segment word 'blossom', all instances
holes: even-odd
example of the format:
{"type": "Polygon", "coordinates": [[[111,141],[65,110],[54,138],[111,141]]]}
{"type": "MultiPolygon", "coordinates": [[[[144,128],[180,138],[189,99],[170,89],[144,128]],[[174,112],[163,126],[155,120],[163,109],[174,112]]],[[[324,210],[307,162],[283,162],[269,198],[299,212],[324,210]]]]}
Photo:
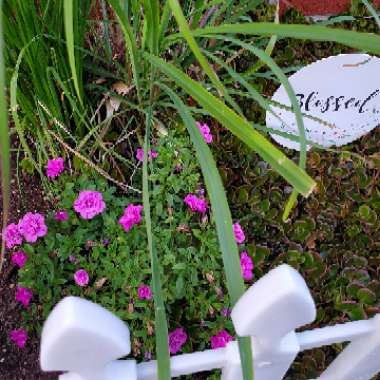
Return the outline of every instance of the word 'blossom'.
{"type": "Polygon", "coordinates": [[[197,122],[196,123],[196,124],[204,139],[207,144],[209,144],[213,141],[213,137],[210,131],[210,129],[208,125],[203,123],[197,122]]]}
{"type": "Polygon", "coordinates": [[[152,293],[151,288],[147,285],[140,285],[138,289],[138,295],[139,299],[143,299],[150,300],[152,297],[152,293]]]}
{"type": "Polygon", "coordinates": [[[32,243],[36,242],[38,238],[47,235],[48,229],[46,225],[44,216],[38,213],[33,213],[29,212],[18,222],[18,229],[20,233],[24,238],[28,242],[32,243]]]}
{"type": "Polygon", "coordinates": [[[136,205],[130,204],[125,208],[123,216],[119,219],[119,222],[122,226],[126,232],[130,231],[134,225],[138,224],[140,223],[142,219],[141,212],[144,206],[140,205],[136,205]]]}
{"type": "Polygon", "coordinates": [[[33,293],[31,289],[26,288],[22,287],[18,287],[16,291],[16,295],[15,297],[16,301],[20,302],[21,303],[26,307],[29,306],[31,298],[33,297],[33,293]]]}
{"type": "Polygon", "coordinates": [[[236,242],[240,244],[242,244],[245,240],[245,235],[243,230],[239,223],[234,223],[233,226],[233,230],[236,242]]]}
{"type": "Polygon", "coordinates": [[[18,227],[19,226],[14,223],[10,223],[5,229],[4,234],[4,238],[6,245],[7,249],[11,249],[16,246],[22,244],[23,239],[18,227]]]}
{"type": "Polygon", "coordinates": [[[47,160],[48,161],[46,169],[46,175],[50,178],[55,178],[61,174],[64,170],[64,161],[62,157],[57,157],[59,158],[47,160]]]}
{"type": "MultiPolygon", "coordinates": [[[[144,149],[142,148],[138,148],[136,152],[136,159],[141,162],[144,160],[144,149]]],[[[154,159],[158,157],[158,152],[151,150],[150,150],[148,154],[148,156],[149,160],[150,160],[154,159]]]]}
{"type": "Polygon", "coordinates": [[[25,345],[28,338],[28,335],[26,330],[22,328],[18,329],[16,329],[11,331],[9,335],[11,340],[20,348],[24,348],[25,345]]]}
{"type": "Polygon", "coordinates": [[[54,216],[54,219],[57,221],[67,221],[69,217],[69,215],[67,211],[65,210],[61,210],[57,212],[56,212],[54,216]]]}
{"type": "Polygon", "coordinates": [[[225,330],[220,331],[217,335],[213,336],[210,338],[211,344],[211,348],[213,349],[222,348],[226,346],[229,342],[233,340],[233,337],[225,330]]]}
{"type": "Polygon", "coordinates": [[[25,264],[28,258],[28,256],[22,251],[17,251],[13,253],[11,257],[11,262],[16,265],[20,268],[22,268],[25,264]]]}
{"type": "Polygon", "coordinates": [[[88,285],[89,281],[89,276],[86,270],[83,269],[77,270],[74,275],[74,279],[76,284],[79,286],[83,287],[88,285]]]}
{"type": "Polygon", "coordinates": [[[242,252],[240,258],[240,262],[243,280],[251,280],[253,277],[253,273],[254,265],[252,260],[248,254],[246,251],[242,252]]]}
{"type": "Polygon", "coordinates": [[[96,191],[86,190],[80,192],[78,198],[74,202],[74,210],[80,214],[83,219],[92,219],[97,215],[103,212],[106,206],[101,193],[96,191]]]}
{"type": "Polygon", "coordinates": [[[196,195],[192,194],[188,194],[184,199],[184,203],[189,206],[190,210],[193,212],[205,213],[207,209],[207,203],[205,199],[203,198],[198,198],[196,195]]]}
{"type": "Polygon", "coordinates": [[[186,343],[187,339],[187,335],[185,331],[182,327],[180,327],[169,333],[169,349],[171,354],[175,354],[179,352],[184,344],[186,343]]]}

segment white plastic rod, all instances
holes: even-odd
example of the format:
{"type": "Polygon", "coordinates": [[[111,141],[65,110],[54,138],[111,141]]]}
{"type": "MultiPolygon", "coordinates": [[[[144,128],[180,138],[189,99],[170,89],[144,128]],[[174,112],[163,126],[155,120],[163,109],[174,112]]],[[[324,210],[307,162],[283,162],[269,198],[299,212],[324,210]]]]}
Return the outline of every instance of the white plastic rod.
{"type": "Polygon", "coordinates": [[[371,380],[380,370],[380,315],[378,315],[369,321],[373,326],[373,332],[352,342],[344,350],[323,373],[319,379],[320,380],[371,380]]]}
{"type": "Polygon", "coordinates": [[[371,320],[359,321],[351,322],[340,325],[329,326],[322,328],[318,328],[308,331],[297,333],[297,337],[301,351],[323,346],[351,341],[358,339],[374,331],[374,327],[371,320]]]}
{"type": "MultiPolygon", "coordinates": [[[[170,363],[171,367],[171,377],[177,377],[183,375],[187,375],[199,372],[222,368],[225,364],[226,358],[226,350],[222,347],[221,349],[207,350],[206,351],[180,355],[171,357],[170,363]]],[[[137,365],[138,380],[157,380],[157,361],[149,361],[151,362],[141,363],[137,365]]]]}

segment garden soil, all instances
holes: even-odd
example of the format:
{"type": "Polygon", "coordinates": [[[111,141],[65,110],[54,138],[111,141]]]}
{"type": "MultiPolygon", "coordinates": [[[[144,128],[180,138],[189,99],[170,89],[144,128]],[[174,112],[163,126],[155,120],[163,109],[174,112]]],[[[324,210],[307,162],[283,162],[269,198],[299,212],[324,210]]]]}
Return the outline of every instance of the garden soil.
{"type": "MultiPolygon", "coordinates": [[[[22,323],[22,313],[23,309],[21,305],[15,301],[15,291],[17,284],[17,270],[16,266],[12,264],[7,256],[3,270],[0,276],[0,380],[50,380],[57,379],[57,375],[44,373],[40,370],[39,363],[39,338],[36,336],[30,336],[24,349],[19,348],[9,340],[9,332],[13,329],[19,328],[22,323]]],[[[47,210],[49,206],[43,197],[42,190],[39,179],[35,176],[25,175],[20,172],[19,176],[21,191],[19,190],[15,167],[15,160],[12,164],[10,219],[8,223],[15,222],[24,214],[28,211],[37,211],[43,213],[47,210]]],[[[2,221],[2,206],[0,205],[0,216],[2,221]]],[[[2,194],[0,194],[0,203],[2,202],[2,194]]]]}

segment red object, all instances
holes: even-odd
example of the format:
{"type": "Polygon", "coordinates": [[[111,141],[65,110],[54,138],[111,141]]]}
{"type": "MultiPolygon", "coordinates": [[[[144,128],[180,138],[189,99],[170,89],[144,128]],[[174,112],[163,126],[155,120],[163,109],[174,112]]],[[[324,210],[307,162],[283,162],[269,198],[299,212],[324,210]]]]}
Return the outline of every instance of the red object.
{"type": "MultiPolygon", "coordinates": [[[[282,14],[288,9],[294,7],[306,16],[321,15],[334,15],[347,12],[350,8],[351,4],[351,0],[280,0],[280,14],[282,14]]],[[[380,0],[376,0],[372,3],[380,7],[380,0]]]]}

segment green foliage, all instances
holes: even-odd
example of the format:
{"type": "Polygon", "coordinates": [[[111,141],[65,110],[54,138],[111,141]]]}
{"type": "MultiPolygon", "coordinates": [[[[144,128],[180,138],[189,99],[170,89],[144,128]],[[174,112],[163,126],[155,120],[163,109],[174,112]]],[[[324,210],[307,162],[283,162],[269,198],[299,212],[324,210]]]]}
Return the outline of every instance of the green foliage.
{"type": "MultiPolygon", "coordinates": [[[[141,197],[121,196],[100,177],[90,173],[86,175],[58,177],[54,186],[57,210],[64,209],[69,211],[69,220],[65,222],[54,221],[53,212],[47,217],[48,234],[34,245],[26,244],[22,247],[29,256],[29,260],[19,273],[20,284],[31,288],[37,296],[36,301],[23,317],[32,329],[43,322],[54,304],[67,295],[83,296],[106,307],[128,323],[132,332],[133,354],[141,360],[146,352],[155,352],[155,329],[153,301],[138,300],[137,289],[140,284],[151,285],[150,257],[146,249],[147,234],[145,223],[133,227],[127,234],[117,222],[129,203],[142,204],[141,197]],[[107,207],[103,213],[91,220],[83,220],[74,211],[72,206],[80,190],[86,189],[101,191],[107,207]],[[87,288],[79,288],[72,279],[75,271],[82,268],[87,269],[91,282],[87,288]],[[71,262],[70,256],[75,256],[79,263],[71,262]]],[[[153,168],[148,180],[153,189],[150,195],[152,229],[160,262],[163,294],[170,330],[183,326],[190,337],[183,351],[188,352],[209,347],[209,338],[224,328],[233,333],[232,322],[221,315],[222,309],[230,307],[229,297],[225,290],[222,260],[220,256],[213,217],[190,213],[182,198],[190,192],[195,192],[202,187],[201,178],[189,138],[181,136],[183,131],[176,136],[170,135],[156,139],[157,145],[151,148],[158,152],[158,156],[152,163],[153,168]]]]}

